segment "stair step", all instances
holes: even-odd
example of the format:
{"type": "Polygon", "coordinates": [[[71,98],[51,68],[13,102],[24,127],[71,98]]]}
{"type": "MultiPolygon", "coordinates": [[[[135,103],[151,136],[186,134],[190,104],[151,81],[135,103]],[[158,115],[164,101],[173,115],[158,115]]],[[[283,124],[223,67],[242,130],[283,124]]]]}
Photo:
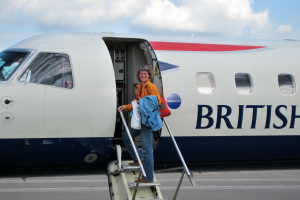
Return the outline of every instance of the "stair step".
{"type": "MultiPolygon", "coordinates": [[[[151,183],[139,183],[139,187],[145,187],[158,186],[162,184],[159,182],[155,182],[151,183]]],[[[128,187],[135,187],[136,186],[136,182],[128,182],[128,187]]]]}
{"type": "Polygon", "coordinates": [[[140,168],[140,166],[139,165],[135,166],[129,165],[122,165],[122,169],[125,170],[134,169],[139,170],[140,168]]]}

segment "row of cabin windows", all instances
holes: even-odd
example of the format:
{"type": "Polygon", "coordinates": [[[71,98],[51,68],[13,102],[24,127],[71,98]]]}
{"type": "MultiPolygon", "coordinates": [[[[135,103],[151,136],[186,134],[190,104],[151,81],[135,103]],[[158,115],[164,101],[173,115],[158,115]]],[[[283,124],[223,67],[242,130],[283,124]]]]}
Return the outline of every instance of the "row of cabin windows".
{"type": "MultiPolygon", "coordinates": [[[[56,53],[40,53],[33,61],[21,76],[19,80],[22,82],[36,83],[45,85],[49,85],[57,87],[67,88],[69,89],[73,88],[73,80],[71,64],[68,55],[64,54],[56,53]]],[[[0,80],[7,80],[13,73],[26,57],[28,53],[12,52],[5,52],[1,53],[0,60],[0,70],[2,74],[0,74],[0,80]]],[[[198,92],[202,94],[211,94],[215,93],[216,88],[215,81],[213,75],[209,72],[198,72],[196,77],[197,85],[198,92]]],[[[235,76],[235,81],[237,93],[241,95],[248,95],[254,92],[253,82],[250,74],[246,73],[237,73],[235,76]]],[[[292,74],[278,74],[278,82],[279,88],[281,93],[285,95],[292,95],[296,93],[296,84],[292,74]]]]}
{"type": "MultiPolygon", "coordinates": [[[[197,88],[198,92],[202,94],[211,94],[215,93],[216,89],[215,82],[213,75],[209,72],[198,72],[196,76],[197,88]]],[[[236,90],[238,94],[243,95],[249,95],[253,93],[254,92],[254,88],[252,79],[250,74],[246,73],[238,73],[236,74],[235,75],[235,80],[236,90]]],[[[278,83],[281,94],[288,95],[292,95],[296,93],[296,84],[293,75],[289,74],[279,74],[278,77],[278,83]]]]}

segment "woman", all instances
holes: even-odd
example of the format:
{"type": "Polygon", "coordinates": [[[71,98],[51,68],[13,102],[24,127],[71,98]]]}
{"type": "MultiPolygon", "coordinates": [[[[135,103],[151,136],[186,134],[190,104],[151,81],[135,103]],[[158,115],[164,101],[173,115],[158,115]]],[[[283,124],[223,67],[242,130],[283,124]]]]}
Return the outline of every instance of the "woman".
{"type": "MultiPolygon", "coordinates": [[[[146,127],[143,123],[140,130],[131,129],[133,128],[129,128],[132,138],[134,138],[141,134],[142,150],[142,154],[139,150],[135,144],[139,157],[137,159],[127,133],[124,133],[122,137],[123,142],[127,149],[131,157],[135,161],[132,163],[128,163],[131,165],[138,165],[138,159],[140,159],[143,164],[145,170],[146,176],[141,178],[140,182],[145,183],[152,183],[153,181],[154,162],[153,158],[152,143],[153,136],[151,127],[146,127]]],[[[159,92],[155,85],[150,81],[152,77],[152,70],[150,65],[142,65],[139,70],[137,75],[140,82],[137,86],[136,94],[141,98],[150,95],[155,95],[158,100],[158,104],[161,105],[161,101],[159,92]]],[[[118,111],[124,111],[131,112],[133,108],[131,103],[127,105],[123,105],[118,107],[118,111]]],[[[133,99],[139,104],[140,101],[138,97],[137,99],[133,99]]]]}

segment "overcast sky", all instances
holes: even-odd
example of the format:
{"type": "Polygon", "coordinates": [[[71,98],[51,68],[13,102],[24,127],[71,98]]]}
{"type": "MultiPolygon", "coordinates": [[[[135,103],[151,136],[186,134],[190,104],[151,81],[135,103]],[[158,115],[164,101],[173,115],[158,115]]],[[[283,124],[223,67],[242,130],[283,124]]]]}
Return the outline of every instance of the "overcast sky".
{"type": "Polygon", "coordinates": [[[262,39],[300,39],[300,0],[186,0],[0,0],[0,51],[22,40],[35,35],[51,32],[112,32],[128,34],[175,35],[184,35],[189,36],[193,34],[197,36],[262,39]]]}

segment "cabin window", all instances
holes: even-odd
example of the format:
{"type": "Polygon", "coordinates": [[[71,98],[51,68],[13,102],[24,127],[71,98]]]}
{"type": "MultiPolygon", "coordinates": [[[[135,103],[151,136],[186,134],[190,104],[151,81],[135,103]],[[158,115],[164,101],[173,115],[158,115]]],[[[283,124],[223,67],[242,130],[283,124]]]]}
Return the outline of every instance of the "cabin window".
{"type": "Polygon", "coordinates": [[[235,81],[237,93],[241,95],[247,95],[252,94],[254,90],[253,83],[252,79],[250,74],[246,73],[239,73],[235,74],[235,81]]]}
{"type": "Polygon", "coordinates": [[[73,88],[73,82],[72,71],[70,61],[68,55],[64,54],[54,53],[40,53],[29,66],[25,71],[20,78],[20,82],[38,83],[37,84],[49,85],[57,87],[67,88],[69,89],[73,88]]]}
{"type": "Polygon", "coordinates": [[[196,76],[197,88],[198,92],[202,94],[212,94],[214,93],[216,89],[215,85],[215,81],[213,75],[211,73],[207,72],[198,72],[196,76]]]}
{"type": "Polygon", "coordinates": [[[285,95],[292,95],[296,93],[296,85],[293,75],[289,74],[279,74],[278,77],[278,81],[280,92],[285,95]]]}
{"type": "Polygon", "coordinates": [[[25,59],[25,58],[28,54],[29,53],[19,52],[2,52],[0,55],[0,81],[4,81],[8,80],[21,64],[25,59]]]}

